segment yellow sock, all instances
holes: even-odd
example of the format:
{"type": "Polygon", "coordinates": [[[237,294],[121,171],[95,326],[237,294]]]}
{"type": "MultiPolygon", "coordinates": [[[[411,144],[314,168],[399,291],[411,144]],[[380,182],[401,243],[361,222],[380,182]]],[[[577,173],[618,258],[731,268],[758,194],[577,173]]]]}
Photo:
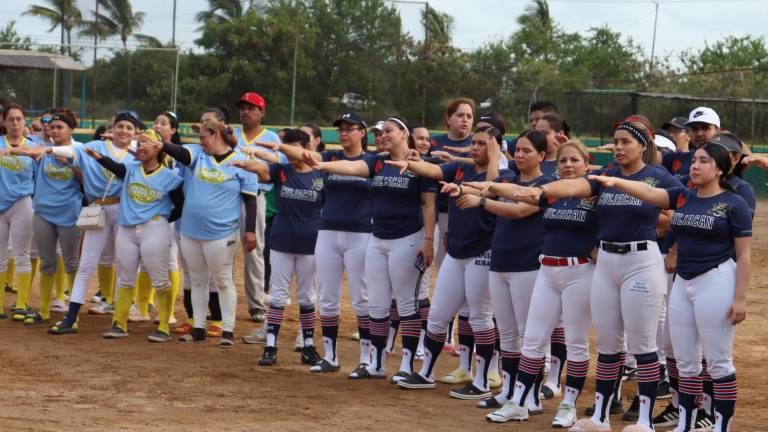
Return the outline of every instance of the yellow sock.
{"type": "Polygon", "coordinates": [[[113,304],[114,300],[115,271],[113,266],[106,267],[102,266],[98,266],[97,272],[99,284],[99,286],[102,296],[108,303],[113,304]]]}
{"type": "Polygon", "coordinates": [[[17,273],[17,293],[16,308],[19,309],[26,309],[29,304],[29,295],[31,287],[31,273],[17,273]]]}
{"type": "Polygon", "coordinates": [[[153,290],[152,288],[151,281],[147,272],[139,272],[137,282],[138,287],[135,300],[138,311],[143,316],[149,316],[149,304],[151,300],[153,290]]]}
{"type": "Polygon", "coordinates": [[[5,290],[6,289],[4,289],[7,277],[5,272],[1,272],[3,273],[0,273],[0,314],[1,316],[4,312],[5,290]]]}
{"type": "Polygon", "coordinates": [[[128,331],[128,318],[132,302],[137,288],[135,287],[121,287],[117,295],[113,320],[115,325],[125,331],[128,331]]]}
{"type": "Polygon", "coordinates": [[[55,277],[53,274],[41,274],[40,285],[40,306],[39,313],[43,319],[48,320],[50,317],[50,307],[55,277]]]}
{"type": "Polygon", "coordinates": [[[15,261],[13,257],[9,257],[7,266],[6,275],[6,280],[3,286],[3,290],[6,283],[12,288],[15,293],[16,289],[14,285],[15,267],[15,261]]]}
{"type": "Polygon", "coordinates": [[[181,276],[179,271],[174,271],[170,272],[169,271],[170,289],[171,296],[170,301],[170,317],[174,316],[175,310],[175,305],[181,286],[181,276]]]}
{"type": "MultiPolygon", "coordinates": [[[[30,285],[33,282],[38,271],[39,267],[40,259],[38,258],[32,258],[31,261],[31,274],[30,285]]],[[[29,299],[27,299],[28,304],[29,303],[29,299]]]]}
{"type": "Polygon", "coordinates": [[[156,292],[158,312],[158,320],[159,318],[158,330],[170,335],[169,326],[169,321],[172,309],[171,307],[172,297],[172,293],[170,288],[169,288],[156,292]]]}
{"type": "Polygon", "coordinates": [[[58,256],[57,259],[56,272],[54,278],[54,286],[56,294],[56,299],[63,302],[65,301],[65,295],[68,288],[67,280],[67,276],[64,265],[63,258],[58,256]]]}

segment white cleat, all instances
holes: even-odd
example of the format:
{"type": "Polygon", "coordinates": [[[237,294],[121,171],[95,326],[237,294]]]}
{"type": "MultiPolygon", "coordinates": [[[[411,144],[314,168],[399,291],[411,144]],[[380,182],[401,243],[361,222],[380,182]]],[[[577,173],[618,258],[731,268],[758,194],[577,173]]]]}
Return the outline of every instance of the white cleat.
{"type": "Polygon", "coordinates": [[[561,403],[559,407],[555,417],[552,423],[552,428],[569,428],[575,424],[577,419],[577,412],[576,408],[572,405],[564,403],[561,403]]]}
{"type": "Polygon", "coordinates": [[[498,410],[486,415],[486,420],[497,423],[502,423],[510,421],[527,421],[529,417],[528,408],[517,404],[509,400],[503,407],[498,410]]]}
{"type": "Polygon", "coordinates": [[[607,422],[600,424],[593,422],[591,418],[586,418],[577,421],[569,430],[569,432],[612,432],[611,426],[607,422]]]}

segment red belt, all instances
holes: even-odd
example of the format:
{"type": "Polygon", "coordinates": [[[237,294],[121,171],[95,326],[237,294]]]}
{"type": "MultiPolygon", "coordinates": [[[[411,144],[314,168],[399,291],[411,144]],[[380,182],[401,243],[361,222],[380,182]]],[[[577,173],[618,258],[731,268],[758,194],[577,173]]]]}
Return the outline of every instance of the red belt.
{"type": "Polygon", "coordinates": [[[546,256],[541,258],[541,264],[545,266],[567,266],[579,264],[585,264],[591,261],[590,259],[585,257],[567,258],[563,258],[547,257],[546,256]]]}

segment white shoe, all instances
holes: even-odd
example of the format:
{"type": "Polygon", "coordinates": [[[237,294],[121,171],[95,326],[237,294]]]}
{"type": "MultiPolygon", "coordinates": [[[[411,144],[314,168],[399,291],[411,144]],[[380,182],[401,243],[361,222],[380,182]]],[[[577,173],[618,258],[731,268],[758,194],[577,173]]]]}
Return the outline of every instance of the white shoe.
{"type": "Polygon", "coordinates": [[[91,298],[91,302],[94,303],[98,304],[99,303],[104,299],[97,293],[98,294],[94,294],[91,298]]]}
{"type": "Polygon", "coordinates": [[[242,337],[243,342],[247,344],[261,344],[265,343],[266,339],[266,326],[261,326],[252,330],[250,334],[242,337]]]}
{"type": "Polygon", "coordinates": [[[303,334],[301,330],[300,329],[297,335],[294,345],[294,351],[297,352],[301,352],[304,347],[304,343],[303,334]]]}
{"type": "Polygon", "coordinates": [[[634,425],[629,425],[623,428],[621,432],[654,432],[654,429],[652,429],[646,426],[637,424],[632,424],[634,425]]]}
{"type": "Polygon", "coordinates": [[[496,411],[487,415],[486,414],[486,419],[491,422],[502,423],[510,421],[527,421],[529,417],[529,413],[527,408],[519,405],[509,400],[503,407],[496,411]]]}
{"type": "Polygon", "coordinates": [[[54,299],[51,304],[50,308],[50,312],[65,313],[69,310],[68,309],[67,306],[65,302],[57,299],[54,299]]]}
{"type": "Polygon", "coordinates": [[[113,314],[114,312],[114,307],[105,301],[102,300],[98,303],[90,308],[89,307],[88,314],[94,314],[100,315],[113,314]]]}
{"type": "Polygon", "coordinates": [[[539,415],[543,414],[543,406],[540,402],[537,406],[534,401],[527,401],[526,405],[528,409],[529,415],[533,416],[535,415],[539,415]]]}
{"type": "Polygon", "coordinates": [[[612,432],[611,426],[607,422],[600,424],[593,422],[591,418],[585,418],[577,421],[569,430],[569,432],[612,432]]]}
{"type": "Polygon", "coordinates": [[[145,316],[141,315],[138,309],[135,305],[132,305],[131,308],[129,315],[128,321],[131,322],[135,323],[142,322],[147,322],[151,320],[150,316],[145,316]]]}
{"type": "Polygon", "coordinates": [[[561,403],[559,407],[555,417],[552,423],[552,427],[557,428],[569,428],[574,425],[577,419],[577,413],[576,408],[572,405],[564,403],[561,403]]]}

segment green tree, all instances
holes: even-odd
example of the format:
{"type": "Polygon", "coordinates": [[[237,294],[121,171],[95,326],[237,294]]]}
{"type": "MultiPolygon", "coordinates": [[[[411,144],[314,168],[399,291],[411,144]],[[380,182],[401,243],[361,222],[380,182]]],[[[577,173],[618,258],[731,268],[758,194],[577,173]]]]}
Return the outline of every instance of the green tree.
{"type": "Polygon", "coordinates": [[[157,39],[149,35],[137,33],[143,24],[145,16],[145,12],[134,12],[130,0],[97,0],[103,12],[100,12],[96,18],[96,11],[92,11],[96,19],[90,21],[86,21],[83,29],[80,34],[86,36],[97,36],[101,39],[105,39],[116,35],[121,41],[124,49],[127,51],[127,42],[130,37],[134,37],[141,43],[156,46],[162,45],[157,39]]]}
{"type": "Polygon", "coordinates": [[[209,6],[208,10],[202,11],[197,14],[195,18],[198,22],[205,24],[199,29],[204,29],[206,23],[211,21],[217,24],[222,24],[228,21],[242,18],[247,11],[243,8],[242,0],[208,0],[209,6]]]}
{"type": "Polygon", "coordinates": [[[31,50],[32,39],[28,37],[23,37],[19,35],[15,28],[16,22],[12,20],[0,29],[0,49],[27,50],[31,50]]]}
{"type": "Polygon", "coordinates": [[[61,54],[66,53],[71,56],[72,55],[71,42],[71,31],[78,26],[82,18],[81,12],[77,6],[75,0],[44,0],[50,6],[36,5],[32,5],[22,14],[44,19],[51,25],[47,32],[50,32],[59,27],[61,31],[61,54]]]}

